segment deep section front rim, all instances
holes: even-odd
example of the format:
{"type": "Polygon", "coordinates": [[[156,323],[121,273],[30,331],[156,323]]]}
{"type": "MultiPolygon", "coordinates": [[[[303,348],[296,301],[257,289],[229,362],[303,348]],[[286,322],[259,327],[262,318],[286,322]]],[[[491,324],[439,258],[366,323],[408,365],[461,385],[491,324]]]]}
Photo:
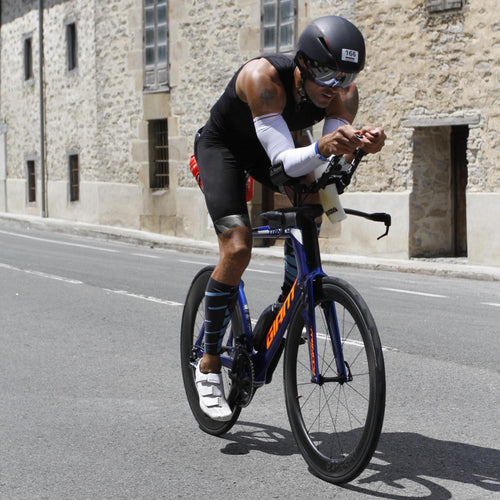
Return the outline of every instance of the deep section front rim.
{"type": "Polygon", "coordinates": [[[317,333],[317,357],[316,364],[322,379],[332,380],[338,376],[329,329],[325,317],[324,308],[334,304],[344,358],[352,375],[352,381],[316,383],[312,382],[308,338],[304,328],[302,308],[296,310],[290,324],[284,363],[286,404],[292,430],[300,450],[314,474],[329,482],[340,484],[350,481],[362,472],[373,455],[381,432],[385,406],[385,371],[381,345],[374,320],[365,302],[356,290],[343,280],[332,278],[323,278],[321,297],[316,299],[315,310],[317,333]]]}

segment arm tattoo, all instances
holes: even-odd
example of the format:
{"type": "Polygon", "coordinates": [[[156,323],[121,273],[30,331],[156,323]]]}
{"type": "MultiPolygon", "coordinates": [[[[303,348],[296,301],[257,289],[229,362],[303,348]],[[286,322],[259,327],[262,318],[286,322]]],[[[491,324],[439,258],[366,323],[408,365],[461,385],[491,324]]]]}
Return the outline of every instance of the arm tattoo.
{"type": "Polygon", "coordinates": [[[270,89],[263,89],[261,93],[260,94],[260,98],[261,104],[266,105],[267,105],[273,100],[275,96],[274,92],[270,89]]]}

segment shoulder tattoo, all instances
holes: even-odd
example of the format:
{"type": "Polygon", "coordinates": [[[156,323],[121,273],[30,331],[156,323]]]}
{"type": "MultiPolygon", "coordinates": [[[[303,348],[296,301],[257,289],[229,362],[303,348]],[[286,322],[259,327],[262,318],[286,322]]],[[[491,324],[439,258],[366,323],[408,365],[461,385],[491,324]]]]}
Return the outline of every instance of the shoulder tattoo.
{"type": "Polygon", "coordinates": [[[262,90],[260,94],[260,98],[261,104],[266,105],[270,103],[273,99],[275,97],[275,93],[270,89],[266,88],[262,90]]]}

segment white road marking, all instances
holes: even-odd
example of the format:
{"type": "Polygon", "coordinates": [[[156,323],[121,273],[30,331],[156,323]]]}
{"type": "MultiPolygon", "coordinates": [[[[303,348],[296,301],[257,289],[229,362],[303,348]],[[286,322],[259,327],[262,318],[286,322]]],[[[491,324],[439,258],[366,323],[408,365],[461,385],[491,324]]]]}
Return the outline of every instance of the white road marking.
{"type": "Polygon", "coordinates": [[[438,298],[448,298],[447,296],[443,295],[429,293],[413,291],[401,289],[390,288],[382,287],[378,287],[378,289],[383,290],[399,293],[415,295],[422,296],[438,298]]]}
{"type": "Polygon", "coordinates": [[[109,289],[105,288],[104,290],[107,292],[126,296],[132,298],[158,303],[171,306],[182,306],[185,304],[177,302],[163,299],[155,297],[132,293],[124,290],[117,290],[109,289]]]}
{"type": "Polygon", "coordinates": [[[496,307],[500,307],[500,303],[483,302],[481,304],[483,305],[487,305],[496,307]]]}
{"type": "Polygon", "coordinates": [[[0,263],[0,267],[7,269],[37,276],[45,278],[72,284],[83,284],[83,282],[79,280],[72,279],[51,274],[33,270],[17,268],[17,267],[2,263],[0,263]]]}
{"type": "MultiPolygon", "coordinates": [[[[349,339],[345,339],[343,338],[341,339],[344,344],[351,345],[359,347],[364,347],[364,343],[360,341],[349,339]]],[[[386,346],[382,346],[382,350],[385,351],[399,352],[399,349],[392,347],[386,346]]],[[[317,338],[324,340],[328,339],[327,335],[324,333],[317,332],[317,338]]]]}
{"type": "Polygon", "coordinates": [[[102,251],[112,253],[119,253],[119,250],[93,246],[90,245],[74,243],[44,238],[26,235],[11,232],[0,230],[0,233],[18,237],[28,239],[46,242],[62,245],[90,249],[102,251]]]}
{"type": "Polygon", "coordinates": [[[157,255],[144,254],[142,253],[133,253],[132,255],[140,257],[142,257],[154,259],[158,259],[161,257],[157,255]]]}
{"type": "MultiPolygon", "coordinates": [[[[245,272],[253,272],[265,274],[271,274],[275,275],[277,274],[281,274],[281,273],[273,271],[262,270],[251,267],[245,270],[245,272]]],[[[205,266],[211,265],[210,263],[198,261],[182,259],[179,259],[179,262],[190,264],[205,266]]]]}
{"type": "MultiPolygon", "coordinates": [[[[2,230],[0,230],[0,233],[18,237],[28,239],[62,245],[82,248],[101,251],[111,253],[121,253],[121,250],[107,248],[84,244],[63,241],[21,234],[2,230]]],[[[131,254],[135,256],[149,258],[154,259],[158,259],[162,257],[158,255],[146,254],[137,252],[131,254]]]]}
{"type": "Polygon", "coordinates": [[[269,271],[252,268],[247,268],[246,271],[259,273],[266,274],[274,274],[272,275],[283,274],[278,272],[273,271],[269,271]]]}
{"type": "Polygon", "coordinates": [[[204,266],[212,265],[210,263],[198,261],[191,260],[179,259],[179,262],[204,266]]]}
{"type": "MultiPolygon", "coordinates": [[[[59,281],[66,283],[80,285],[85,283],[79,280],[72,279],[38,271],[27,269],[23,269],[0,262],[0,268],[7,269],[13,271],[20,272],[48,279],[59,281]]],[[[122,290],[116,290],[105,288],[103,288],[104,291],[133,298],[166,305],[171,306],[183,306],[184,304],[178,302],[140,294],[136,294],[122,290]]]]}

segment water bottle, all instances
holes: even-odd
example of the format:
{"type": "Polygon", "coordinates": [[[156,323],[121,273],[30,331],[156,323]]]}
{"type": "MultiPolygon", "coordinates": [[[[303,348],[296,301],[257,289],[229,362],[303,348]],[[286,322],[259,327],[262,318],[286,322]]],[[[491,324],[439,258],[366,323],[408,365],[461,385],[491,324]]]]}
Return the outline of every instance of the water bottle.
{"type": "MultiPolygon", "coordinates": [[[[347,217],[341,204],[336,185],[334,183],[327,186],[319,191],[320,200],[325,213],[332,224],[338,223],[347,217]]],[[[314,173],[315,175],[315,180],[319,178],[328,166],[326,161],[325,164],[315,169],[314,173]]]]}

